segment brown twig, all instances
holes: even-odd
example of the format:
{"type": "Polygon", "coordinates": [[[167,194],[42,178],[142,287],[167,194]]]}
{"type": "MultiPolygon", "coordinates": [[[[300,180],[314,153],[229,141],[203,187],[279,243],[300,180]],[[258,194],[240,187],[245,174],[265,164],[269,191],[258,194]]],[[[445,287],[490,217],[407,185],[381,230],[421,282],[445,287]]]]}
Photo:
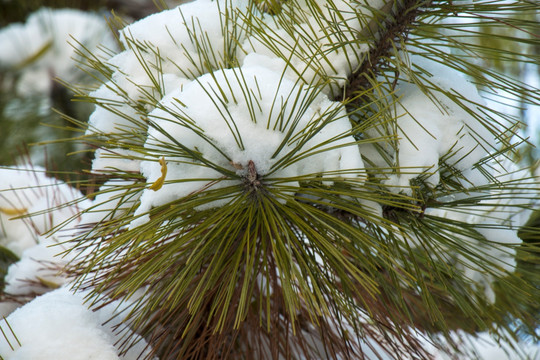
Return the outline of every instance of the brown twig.
{"type": "Polygon", "coordinates": [[[376,19],[359,35],[366,36],[377,32],[378,38],[371,49],[368,53],[364,61],[357,70],[350,75],[348,81],[348,86],[344,89],[345,99],[349,100],[354,98],[358,92],[370,89],[370,78],[374,75],[381,73],[387,58],[391,55],[393,44],[399,43],[398,39],[406,39],[423,7],[427,6],[431,1],[405,0],[397,2],[396,8],[392,10],[388,5],[392,5],[394,1],[389,1],[381,10],[381,12],[387,11],[390,14],[379,25],[376,19]],[[374,30],[375,26],[379,28],[379,31],[374,30]]]}

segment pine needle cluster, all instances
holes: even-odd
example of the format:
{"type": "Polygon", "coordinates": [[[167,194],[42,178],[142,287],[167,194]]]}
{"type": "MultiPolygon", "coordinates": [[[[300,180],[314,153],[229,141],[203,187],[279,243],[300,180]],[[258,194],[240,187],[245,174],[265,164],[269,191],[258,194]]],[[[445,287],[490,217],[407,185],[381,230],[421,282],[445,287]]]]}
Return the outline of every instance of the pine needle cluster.
{"type": "MultiPolygon", "coordinates": [[[[76,140],[90,145],[95,155],[93,170],[106,184],[92,196],[103,200],[87,210],[72,251],[79,255],[69,270],[77,277],[76,288],[92,291],[95,297],[131,302],[126,324],[145,338],[160,359],[284,359],[430,358],[427,342],[453,353],[458,352],[456,330],[468,332],[489,331],[503,337],[513,333],[515,320],[534,328],[536,319],[529,311],[538,305],[538,276],[515,274],[516,251],[531,260],[534,246],[506,241],[528,216],[538,198],[538,185],[531,173],[511,163],[520,142],[517,121],[456,86],[454,90],[437,78],[438,65],[460,73],[486,97],[517,96],[529,104],[539,103],[540,91],[486,64],[540,63],[539,55],[527,51],[539,41],[535,19],[519,15],[539,11],[535,2],[397,0],[384,2],[286,1],[238,5],[225,1],[210,4],[217,9],[221,34],[208,34],[205,21],[189,4],[177,8],[187,41],[179,42],[170,27],[171,48],[157,46],[135,26],[126,27],[118,38],[123,56],[107,60],[81,51],[102,84],[98,89],[74,88],[81,99],[97,105],[85,134],[76,140]],[[442,141],[407,105],[402,89],[413,89],[424,102],[449,117],[455,112],[468,119],[456,131],[458,139],[429,164],[409,162],[406,154],[417,151],[419,157],[440,151],[423,145],[425,137],[442,141]],[[247,65],[261,60],[277,77],[262,83],[247,65]],[[280,134],[265,164],[256,150],[271,142],[270,133],[280,134]],[[420,131],[412,134],[403,119],[409,115],[420,131]],[[254,138],[250,127],[260,127],[267,138],[254,138]],[[352,164],[351,148],[360,149],[361,157],[352,164]],[[246,121],[235,116],[237,106],[245,109],[246,121]],[[217,114],[213,123],[204,119],[203,112],[217,114]],[[222,139],[213,133],[212,126],[224,129],[222,139]],[[460,141],[466,138],[475,142],[469,148],[460,141]],[[516,46],[500,48],[509,39],[516,46]],[[496,37],[501,43],[486,41],[486,37],[496,37]]],[[[124,346],[129,349],[132,339],[125,338],[124,346]]],[[[535,226],[522,227],[535,234],[535,226]]]]}

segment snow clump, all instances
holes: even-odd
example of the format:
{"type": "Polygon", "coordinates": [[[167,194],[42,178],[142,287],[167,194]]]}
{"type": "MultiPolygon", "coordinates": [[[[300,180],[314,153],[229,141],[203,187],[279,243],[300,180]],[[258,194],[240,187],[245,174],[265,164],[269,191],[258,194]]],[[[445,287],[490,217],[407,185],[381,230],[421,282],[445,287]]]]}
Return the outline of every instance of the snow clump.
{"type": "Polygon", "coordinates": [[[20,303],[65,284],[70,281],[62,270],[65,265],[74,258],[74,253],[64,253],[72,247],[65,242],[75,237],[82,218],[79,214],[93,203],[89,200],[83,198],[80,192],[63,182],[46,176],[44,168],[27,165],[0,168],[0,245],[16,255],[15,262],[8,266],[3,293],[10,297],[0,302],[0,315],[7,315],[18,305],[9,301],[13,297],[20,303]],[[64,227],[53,234],[47,234],[57,227],[64,227]]]}
{"type": "MultiPolygon", "coordinates": [[[[433,88],[428,96],[416,84],[405,82],[398,83],[397,92],[398,99],[393,114],[396,118],[397,152],[389,147],[385,148],[394,162],[401,169],[397,173],[389,175],[385,183],[392,191],[405,193],[412,194],[411,181],[420,176],[431,189],[440,184],[440,167],[442,163],[461,172],[466,180],[466,187],[485,185],[488,181],[486,177],[481,175],[472,166],[496,150],[496,141],[486,124],[479,120],[483,118],[482,109],[485,103],[474,86],[458,71],[418,56],[413,56],[410,61],[417,66],[428,70],[432,74],[424,80],[426,86],[433,88]],[[456,98],[450,98],[442,91],[452,93],[456,98]]],[[[370,135],[376,137],[385,130],[375,128],[369,130],[370,135]]],[[[384,162],[377,165],[384,167],[384,162]]]]}
{"type": "MultiPolygon", "coordinates": [[[[525,225],[535,207],[534,203],[538,203],[538,193],[534,179],[527,169],[519,169],[515,163],[505,158],[497,158],[489,164],[497,181],[511,187],[511,191],[494,189],[488,190],[486,199],[481,200],[475,208],[467,212],[448,208],[435,208],[426,210],[427,215],[436,216],[453,221],[457,221],[476,226],[475,230],[481,238],[461,237],[468,247],[481,254],[501,274],[513,272],[516,266],[516,248],[522,241],[518,236],[517,230],[525,225]]],[[[483,288],[487,300],[493,303],[495,299],[495,293],[493,289],[493,275],[488,273],[474,261],[467,257],[460,255],[456,267],[461,271],[479,287],[483,288]]]]}
{"type": "Polygon", "coordinates": [[[65,183],[45,175],[45,169],[40,167],[24,165],[24,166],[0,168],[0,245],[4,246],[19,256],[27,249],[39,243],[40,235],[44,234],[54,228],[72,219],[75,223],[79,221],[77,215],[90,204],[89,200],[81,200],[82,194],[65,183]]]}
{"type": "MultiPolygon", "coordinates": [[[[259,13],[246,2],[198,0],[145,18],[123,29],[120,38],[126,49],[106,62],[112,71],[110,79],[90,95],[99,103],[90,118],[87,133],[105,140],[96,152],[92,168],[94,173],[119,172],[142,174],[147,186],[137,194],[130,192],[132,209],[136,208],[131,228],[146,223],[153,208],[211,188],[242,186],[242,182],[251,177],[271,188],[273,179],[278,179],[290,189],[299,188],[298,179],[312,176],[331,186],[336,176],[366,178],[363,157],[380,169],[396,169],[379,183],[394,193],[413,195],[415,180],[421,180],[429,192],[440,188],[443,172],[449,169],[463,175],[452,177],[470,192],[453,193],[454,199],[475,195],[474,190],[492,181],[477,165],[498,150],[492,128],[483,120],[485,103],[475,87],[459,71],[420,56],[410,56],[410,66],[425,70],[425,75],[401,79],[396,85],[397,102],[390,109],[396,138],[392,147],[379,138],[390,134],[382,126],[368,129],[361,135],[380,144],[385,156],[378,156],[369,140],[359,147],[343,104],[329,100],[359,65],[368,48],[359,41],[350,41],[370,25],[363,20],[385,5],[380,1],[367,1],[364,5],[346,1],[311,1],[308,6],[317,7],[319,17],[293,11],[299,2],[281,4],[281,13],[274,15],[259,13]],[[340,35],[339,42],[348,44],[337,52],[332,47],[340,35]],[[426,95],[418,81],[431,90],[426,95]],[[337,14],[343,14],[345,18],[335,21],[337,14]]],[[[492,213],[506,212],[513,204],[485,202],[485,208],[470,219],[444,209],[427,209],[426,214],[473,223],[488,242],[519,243],[513,230],[501,230],[513,215],[509,215],[494,223],[492,213]]],[[[489,251],[475,239],[463,239],[469,245],[488,252],[503,271],[512,271],[515,266],[513,250],[497,246],[489,251]]],[[[487,298],[493,299],[490,282],[476,270],[464,270],[470,278],[486,285],[487,298]]],[[[232,199],[223,199],[206,204],[207,208],[222,206],[232,199]]],[[[373,209],[382,214],[382,207],[375,203],[373,209]]]]}
{"type": "Polygon", "coordinates": [[[252,53],[262,55],[258,60],[269,66],[275,66],[274,58],[287,59],[287,65],[283,61],[281,69],[289,79],[294,81],[299,78],[311,86],[322,86],[322,91],[328,95],[338,95],[340,90],[346,83],[348,77],[358,66],[369,48],[368,44],[361,41],[359,35],[379,9],[383,8],[384,0],[368,0],[361,2],[341,0],[331,2],[318,0],[314,2],[300,1],[282,2],[280,14],[273,16],[268,15],[253,19],[257,30],[251,32],[244,42],[238,56],[240,60],[252,53]],[[338,49],[334,48],[336,43],[345,45],[338,49]]]}
{"type": "MultiPolygon", "coordinates": [[[[522,241],[517,235],[517,229],[524,225],[531,213],[529,209],[538,196],[534,179],[528,170],[520,170],[512,161],[500,157],[489,161],[484,165],[477,165],[497,152],[497,142],[493,134],[497,131],[484,122],[485,103],[475,87],[458,71],[416,54],[409,59],[416,66],[429,72],[421,81],[431,90],[428,96],[411,80],[398,82],[396,89],[397,101],[393,109],[392,117],[397,117],[394,131],[397,137],[395,146],[380,142],[378,151],[373,144],[360,145],[362,153],[370,163],[380,168],[391,166],[399,168],[396,172],[386,174],[382,183],[392,192],[413,195],[414,185],[423,184],[431,191],[441,186],[441,173],[449,168],[461,175],[451,177],[455,183],[461,185],[461,189],[435,199],[442,205],[427,209],[424,214],[473,225],[478,237],[458,236],[468,249],[473,250],[488,261],[499,274],[513,272],[516,266],[515,249],[522,241]],[[479,196],[478,205],[467,209],[441,206],[451,202],[479,196]],[[494,182],[504,184],[509,189],[488,188],[494,182]]],[[[478,287],[484,290],[487,301],[494,302],[493,277],[468,257],[449,253],[449,259],[457,255],[457,268],[478,287]]],[[[387,131],[385,123],[367,130],[367,137],[376,138],[387,131]]]]}
{"type": "MultiPolygon", "coordinates": [[[[182,139],[182,145],[200,154],[207,161],[245,177],[251,161],[259,177],[282,178],[321,174],[323,178],[334,178],[337,171],[344,177],[358,177],[365,174],[362,160],[354,139],[350,136],[351,126],[344,108],[340,103],[331,101],[318,91],[278,77],[273,71],[254,64],[245,64],[242,68],[219,71],[201,77],[184,88],[168,95],[160,102],[160,106],[149,114],[151,123],[145,148],[158,156],[165,146],[174,147],[173,139],[182,139]],[[290,153],[304,155],[286,165],[281,164],[290,153]],[[257,93],[244,97],[240,95],[249,91],[257,88],[257,93]],[[219,88],[225,83],[229,85],[225,88],[219,88]]],[[[148,189],[144,191],[137,214],[145,213],[153,206],[161,205],[207,187],[209,182],[223,177],[222,173],[204,163],[187,159],[187,155],[179,152],[178,156],[171,155],[164,158],[168,169],[165,185],[158,190],[148,189]]],[[[162,164],[155,161],[155,157],[141,163],[142,172],[149,183],[155,183],[162,175],[162,164]]],[[[292,181],[289,185],[299,187],[298,181],[292,181]]],[[[222,181],[221,186],[225,185],[229,181],[222,181]]]]}
{"type": "MultiPolygon", "coordinates": [[[[96,173],[114,171],[141,172],[150,186],[143,192],[136,216],[146,214],[152,208],[188,195],[215,181],[214,187],[242,183],[239,178],[247,176],[248,164],[253,164],[258,176],[280,178],[309,175],[316,176],[338,170],[346,177],[365,177],[365,172],[360,153],[351,132],[352,128],[343,106],[328,99],[326,90],[313,81],[292,76],[282,59],[257,48],[247,47],[248,39],[244,21],[250,11],[269,22],[273,16],[260,14],[245,1],[240,2],[200,0],[144,18],[122,29],[120,39],[126,49],[106,62],[113,72],[110,80],[89,95],[99,102],[90,118],[87,134],[113,139],[117,136],[136,146],[144,146],[144,152],[137,157],[132,151],[114,147],[97,149],[92,169],[96,173]],[[206,161],[199,161],[183,151],[171,155],[169,149],[177,147],[177,141],[190,151],[198,153],[206,161]],[[300,150],[301,157],[288,162],[285,158],[292,149],[300,150]],[[235,179],[224,180],[221,169],[237,175],[235,179]],[[128,132],[142,135],[125,137],[128,132]],[[160,180],[164,186],[151,186],[160,180]]],[[[309,29],[316,25],[304,40],[312,54],[317,53],[323,45],[328,47],[334,36],[344,29],[336,30],[317,41],[324,33],[324,24],[317,24],[313,17],[306,25],[309,29]]],[[[347,36],[360,29],[360,10],[345,2],[338,2],[338,10],[347,9],[347,36]]],[[[359,61],[338,65],[337,57],[326,65],[340,66],[337,77],[347,77],[359,61]]],[[[331,23],[337,11],[322,2],[319,6],[325,22],[331,23]]],[[[148,219],[147,214],[133,224],[142,224],[148,219]]],[[[316,73],[329,70],[321,67],[316,73]]],[[[213,202],[210,207],[224,204],[213,202]]],[[[288,185],[298,186],[298,180],[288,185]]],[[[305,62],[299,65],[305,71],[305,62]]],[[[323,180],[330,185],[333,180],[323,180]]]]}
{"type": "Polygon", "coordinates": [[[48,359],[63,360],[86,360],[90,359],[109,360],[133,360],[144,358],[151,353],[145,341],[122,324],[127,303],[113,302],[94,311],[90,310],[84,300],[85,292],[74,293],[64,287],[39,297],[15,311],[4,320],[0,325],[7,341],[0,341],[0,355],[3,359],[22,360],[48,359]],[[125,340],[125,336],[131,336],[134,345],[125,353],[117,346],[125,340]]]}
{"type": "MultiPolygon", "coordinates": [[[[120,40],[125,50],[109,59],[106,63],[113,73],[110,80],[88,95],[97,100],[99,104],[90,116],[87,134],[94,134],[107,137],[131,131],[146,131],[144,121],[138,121],[147,115],[164,95],[181,88],[199,76],[227,66],[230,59],[235,57],[237,45],[244,35],[243,23],[238,17],[241,12],[246,12],[248,8],[248,1],[208,0],[199,0],[184,4],[173,9],[154,14],[125,27],[120,32],[120,40]],[[207,57],[203,56],[201,48],[206,50],[207,57]],[[141,103],[145,104],[144,110],[139,107],[141,103]]],[[[101,162],[101,152],[95,154],[94,172],[110,167],[108,163],[120,158],[127,159],[121,149],[102,149],[105,151],[110,150],[118,156],[109,156],[101,162]]],[[[117,170],[130,171],[138,167],[138,161],[124,161],[117,170]]],[[[140,144],[137,139],[133,139],[134,143],[140,144]]]]}

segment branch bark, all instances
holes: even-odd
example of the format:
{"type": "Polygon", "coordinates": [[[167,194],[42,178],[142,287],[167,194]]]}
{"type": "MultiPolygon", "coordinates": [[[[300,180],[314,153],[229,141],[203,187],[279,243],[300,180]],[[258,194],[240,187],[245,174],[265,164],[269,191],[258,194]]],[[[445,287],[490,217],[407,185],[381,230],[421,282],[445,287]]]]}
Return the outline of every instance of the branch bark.
{"type": "Polygon", "coordinates": [[[360,37],[367,37],[377,33],[377,39],[358,69],[349,76],[348,83],[344,90],[344,100],[349,100],[354,98],[358,92],[367,90],[371,88],[371,84],[370,79],[382,71],[387,58],[391,55],[393,44],[399,43],[399,39],[406,39],[414,23],[424,7],[430,4],[430,0],[421,1],[417,0],[390,0],[385,3],[378,13],[382,14],[387,13],[388,15],[382,22],[375,18],[369,25],[360,32],[360,37]]]}

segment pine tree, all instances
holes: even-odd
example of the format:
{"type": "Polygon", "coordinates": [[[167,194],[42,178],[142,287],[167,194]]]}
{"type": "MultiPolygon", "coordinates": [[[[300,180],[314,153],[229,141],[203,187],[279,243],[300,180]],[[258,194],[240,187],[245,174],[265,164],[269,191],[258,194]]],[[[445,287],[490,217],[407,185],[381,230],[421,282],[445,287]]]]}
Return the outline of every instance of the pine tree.
{"type": "MultiPolygon", "coordinates": [[[[537,2],[393,0],[381,1],[266,0],[253,2],[197,0],[127,25],[116,19],[122,51],[108,59],[83,51],[90,71],[102,84],[96,88],[73,87],[80,98],[97,105],[88,122],[69,119],[86,130],[77,140],[90,145],[94,154],[92,170],[101,185],[92,207],[84,211],[72,251],[78,256],[68,269],[78,290],[89,290],[97,305],[104,297],[129,303],[126,325],[145,338],[159,359],[296,359],[431,358],[429,343],[461,359],[460,336],[486,331],[505,339],[524,331],[532,337],[537,324],[538,278],[523,262],[535,262],[537,227],[526,223],[538,199],[538,185],[531,171],[515,163],[517,149],[522,143],[519,120],[491,107],[492,102],[515,96],[527,104],[539,104],[540,92],[515,78],[504,67],[538,63],[537,2]],[[517,229],[532,239],[522,245],[517,229]]],[[[127,350],[138,338],[125,337],[122,346],[127,350]]]]}

